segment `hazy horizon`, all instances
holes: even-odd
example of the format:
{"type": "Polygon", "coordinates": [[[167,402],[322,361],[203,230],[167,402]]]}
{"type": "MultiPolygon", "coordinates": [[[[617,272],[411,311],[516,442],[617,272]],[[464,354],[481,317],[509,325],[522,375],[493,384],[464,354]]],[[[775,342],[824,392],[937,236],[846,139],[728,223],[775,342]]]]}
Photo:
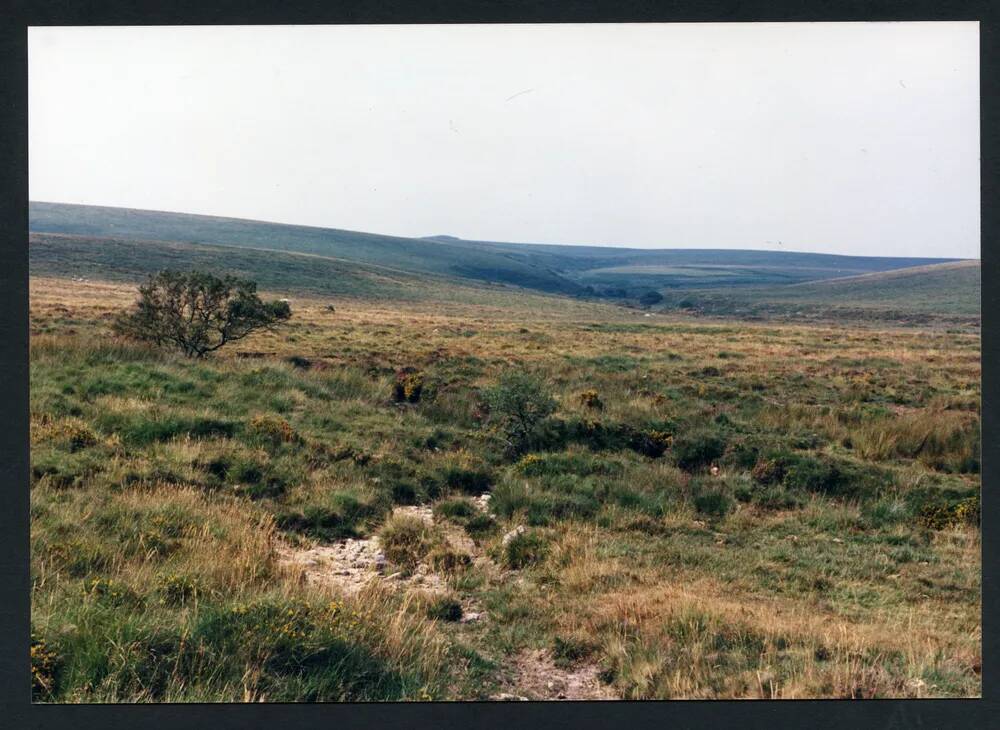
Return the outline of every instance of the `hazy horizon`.
{"type": "Polygon", "coordinates": [[[460,26],[106,27],[29,29],[29,152],[31,200],[188,213],[415,237],[446,235],[472,240],[646,248],[746,249],[879,256],[979,258],[979,119],[978,23],[933,23],[460,26]]]}
{"type": "MultiPolygon", "coordinates": [[[[433,240],[442,237],[450,237],[460,241],[533,246],[531,245],[577,247],[602,247],[626,250],[699,250],[703,251],[714,250],[751,251],[781,253],[810,253],[835,256],[856,256],[878,258],[885,258],[878,254],[849,254],[819,251],[806,251],[784,248],[722,248],[707,246],[665,246],[661,248],[643,248],[624,245],[612,246],[605,246],[601,244],[573,243],[554,244],[542,241],[505,241],[494,238],[484,238],[468,239],[447,234],[431,234],[426,236],[395,236],[415,240],[430,240],[430,242],[442,242],[433,240]]],[[[121,206],[110,206],[94,204],[68,203],[63,201],[37,200],[31,199],[28,204],[77,205],[110,208],[115,208],[155,213],[202,216],[214,218],[240,220],[269,225],[284,225],[331,230],[342,230],[350,232],[390,236],[394,235],[372,230],[345,229],[334,226],[317,226],[284,221],[267,220],[241,217],[148,208],[128,208],[121,206]]],[[[980,260],[980,256],[968,257],[946,256],[915,257],[899,255],[898,258],[939,258],[943,261],[959,261],[980,260]]]]}

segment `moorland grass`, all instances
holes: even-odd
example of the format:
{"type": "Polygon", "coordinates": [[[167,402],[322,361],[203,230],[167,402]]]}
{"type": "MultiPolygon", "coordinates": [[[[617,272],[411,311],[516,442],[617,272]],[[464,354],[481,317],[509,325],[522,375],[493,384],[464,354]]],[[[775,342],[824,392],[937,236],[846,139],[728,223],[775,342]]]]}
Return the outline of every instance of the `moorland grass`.
{"type": "Polygon", "coordinates": [[[129,302],[115,287],[63,284],[58,295],[34,283],[32,322],[50,330],[31,339],[33,667],[36,699],[46,701],[433,699],[486,697],[510,671],[505,659],[526,648],[546,649],[565,666],[592,663],[620,697],[711,697],[972,696],[980,693],[979,468],[979,338],[964,333],[867,331],[824,327],[637,324],[584,316],[578,308],[493,320],[489,309],[395,311],[372,305],[304,301],[287,333],[255,335],[243,348],[197,363],[111,338],[104,315],[129,302]],[[450,593],[437,608],[376,587],[353,599],[299,581],[277,563],[277,549],[377,534],[388,544],[387,560],[407,570],[426,559],[444,576],[450,593]],[[536,372],[557,406],[531,430],[519,455],[497,448],[482,392],[513,366],[536,372]],[[442,548],[438,528],[388,517],[394,504],[429,504],[438,523],[461,526],[496,565],[490,569],[442,548]],[[420,402],[395,402],[392,386],[404,366],[422,374],[420,402]],[[475,602],[489,619],[459,626],[450,601],[475,602]],[[490,492],[490,516],[471,499],[490,492]],[[503,544],[503,537],[520,524],[527,531],[503,544]]]}

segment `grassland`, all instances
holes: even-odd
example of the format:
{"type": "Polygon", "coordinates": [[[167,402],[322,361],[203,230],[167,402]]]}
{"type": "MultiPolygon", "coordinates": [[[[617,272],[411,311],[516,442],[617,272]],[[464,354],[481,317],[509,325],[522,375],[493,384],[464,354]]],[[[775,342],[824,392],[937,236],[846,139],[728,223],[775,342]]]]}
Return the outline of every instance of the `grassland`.
{"type": "MultiPolygon", "coordinates": [[[[646,318],[619,307],[492,287],[476,297],[398,277],[399,298],[374,301],[360,284],[293,295],[293,321],[199,362],[111,338],[108,321],[135,298],[131,283],[45,277],[33,259],[31,290],[32,616],[35,699],[42,701],[269,701],[531,698],[928,697],[979,696],[981,663],[979,490],[980,342],[975,330],[708,321],[676,313],[646,318]],[[505,457],[483,413],[479,393],[511,370],[542,378],[559,404],[523,455],[505,457]],[[381,577],[353,586],[318,559],[346,546],[362,550],[379,533],[389,564],[381,577]],[[401,370],[423,385],[416,402],[395,403],[392,392],[401,370]]],[[[355,264],[335,272],[354,283],[382,274],[355,264]]],[[[277,274],[265,287],[286,297],[277,274]]]]}

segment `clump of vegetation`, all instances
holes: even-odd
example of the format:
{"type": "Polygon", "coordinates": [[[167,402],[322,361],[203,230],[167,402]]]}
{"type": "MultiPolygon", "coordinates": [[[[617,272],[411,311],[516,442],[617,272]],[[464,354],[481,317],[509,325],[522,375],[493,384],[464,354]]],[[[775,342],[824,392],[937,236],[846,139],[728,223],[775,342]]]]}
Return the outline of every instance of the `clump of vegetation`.
{"type": "Polygon", "coordinates": [[[449,466],[441,470],[437,475],[440,480],[447,488],[467,494],[481,494],[489,489],[493,480],[493,476],[489,470],[475,467],[469,468],[457,466],[449,466]]]}
{"type": "Polygon", "coordinates": [[[558,667],[566,668],[574,665],[594,654],[599,649],[592,639],[576,635],[562,636],[558,635],[553,638],[552,651],[554,662],[558,667]]]}
{"type": "Polygon", "coordinates": [[[274,519],[279,529],[323,540],[334,540],[358,536],[365,533],[368,527],[387,513],[390,507],[388,497],[383,494],[374,494],[360,495],[347,491],[343,491],[323,495],[318,502],[308,503],[298,507],[285,507],[276,512],[274,519]]]}
{"type": "Polygon", "coordinates": [[[630,439],[630,446],[639,453],[652,458],[657,458],[661,456],[674,445],[674,436],[670,432],[654,429],[648,430],[633,432],[630,439]]]}
{"type": "Polygon", "coordinates": [[[428,554],[437,544],[437,539],[430,525],[418,517],[410,515],[393,515],[379,528],[378,535],[382,549],[388,561],[408,571],[412,571],[428,554]]]}
{"type": "Polygon", "coordinates": [[[524,453],[540,424],[556,411],[556,403],[546,390],[542,381],[537,377],[522,373],[510,372],[503,375],[497,385],[483,390],[481,396],[488,409],[490,425],[503,440],[508,452],[513,455],[524,453]]]}
{"type": "Polygon", "coordinates": [[[694,498],[694,506],[699,513],[715,517],[723,517],[733,509],[734,501],[730,496],[723,491],[715,489],[707,489],[697,494],[694,498]]]}
{"type": "Polygon", "coordinates": [[[751,472],[752,478],[761,484],[768,485],[779,483],[783,480],[786,470],[786,466],[782,460],[775,458],[761,459],[755,463],[751,472]]]}
{"type": "Polygon", "coordinates": [[[678,467],[687,471],[691,471],[708,466],[721,457],[725,450],[725,441],[719,433],[708,431],[695,431],[682,434],[673,439],[672,448],[673,460],[678,467]]]}
{"type": "Polygon", "coordinates": [[[253,417],[248,423],[246,429],[248,435],[271,446],[277,446],[284,443],[291,443],[300,441],[299,436],[288,422],[282,418],[268,414],[261,414],[253,417]]]}
{"type": "Polygon", "coordinates": [[[446,573],[451,573],[470,565],[472,561],[470,554],[455,549],[439,536],[435,534],[433,547],[426,554],[426,561],[435,570],[446,573]]]}
{"type": "Polygon", "coordinates": [[[535,530],[527,530],[515,534],[506,540],[502,548],[502,560],[505,566],[512,569],[521,569],[540,562],[548,555],[548,542],[541,533],[535,530]]]}
{"type": "Polygon", "coordinates": [[[411,368],[406,368],[397,372],[395,381],[393,385],[393,400],[398,403],[416,403],[420,401],[424,388],[424,379],[422,375],[411,368]]]}
{"type": "Polygon", "coordinates": [[[453,622],[459,621],[463,615],[463,610],[461,604],[454,596],[448,595],[436,595],[427,604],[426,614],[429,619],[438,621],[453,622]]]}
{"type": "Polygon", "coordinates": [[[603,410],[604,405],[597,391],[593,389],[589,389],[582,392],[579,397],[580,402],[584,407],[595,410],[603,410]]]}
{"type": "Polygon", "coordinates": [[[190,576],[171,574],[161,577],[158,582],[158,589],[161,595],[161,601],[167,605],[176,606],[182,606],[196,600],[202,589],[198,581],[190,576]]]}
{"type": "Polygon", "coordinates": [[[980,520],[980,497],[976,495],[951,504],[945,503],[935,503],[925,504],[921,509],[918,516],[920,524],[928,529],[941,530],[961,524],[978,525],[980,520]]]}
{"type": "Polygon", "coordinates": [[[44,701],[51,698],[55,689],[56,674],[59,663],[57,654],[52,650],[44,639],[32,632],[31,639],[30,653],[32,682],[32,701],[44,701]]]}
{"type": "Polygon", "coordinates": [[[271,329],[291,316],[290,306],[284,301],[264,302],[256,295],[256,282],[229,276],[220,279],[209,273],[194,271],[185,273],[165,269],[149,279],[139,290],[139,300],[134,309],[115,320],[115,331],[123,336],[161,346],[170,345],[178,348],[188,357],[201,358],[231,342],[240,340],[258,330],[271,329]]]}
{"type": "Polygon", "coordinates": [[[434,505],[433,511],[434,517],[445,518],[454,521],[460,524],[464,524],[471,518],[479,514],[479,510],[471,500],[464,498],[450,498],[439,502],[434,505]]]}
{"type": "Polygon", "coordinates": [[[84,596],[97,602],[116,607],[142,607],[143,599],[134,589],[116,580],[99,577],[94,577],[85,582],[83,589],[84,596]]]}

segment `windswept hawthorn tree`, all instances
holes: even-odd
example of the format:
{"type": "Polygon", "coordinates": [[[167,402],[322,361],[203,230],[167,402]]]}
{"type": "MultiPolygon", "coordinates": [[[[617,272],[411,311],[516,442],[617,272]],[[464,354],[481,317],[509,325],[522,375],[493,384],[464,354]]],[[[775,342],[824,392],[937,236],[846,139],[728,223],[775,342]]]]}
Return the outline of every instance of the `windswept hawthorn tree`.
{"type": "Polygon", "coordinates": [[[117,319],[113,327],[118,334],[162,346],[176,346],[188,357],[201,358],[229,343],[243,338],[257,330],[270,329],[291,317],[291,309],[286,301],[263,302],[257,294],[255,282],[230,276],[222,278],[203,272],[183,272],[164,270],[153,276],[139,288],[140,297],[134,308],[117,319]]]}

